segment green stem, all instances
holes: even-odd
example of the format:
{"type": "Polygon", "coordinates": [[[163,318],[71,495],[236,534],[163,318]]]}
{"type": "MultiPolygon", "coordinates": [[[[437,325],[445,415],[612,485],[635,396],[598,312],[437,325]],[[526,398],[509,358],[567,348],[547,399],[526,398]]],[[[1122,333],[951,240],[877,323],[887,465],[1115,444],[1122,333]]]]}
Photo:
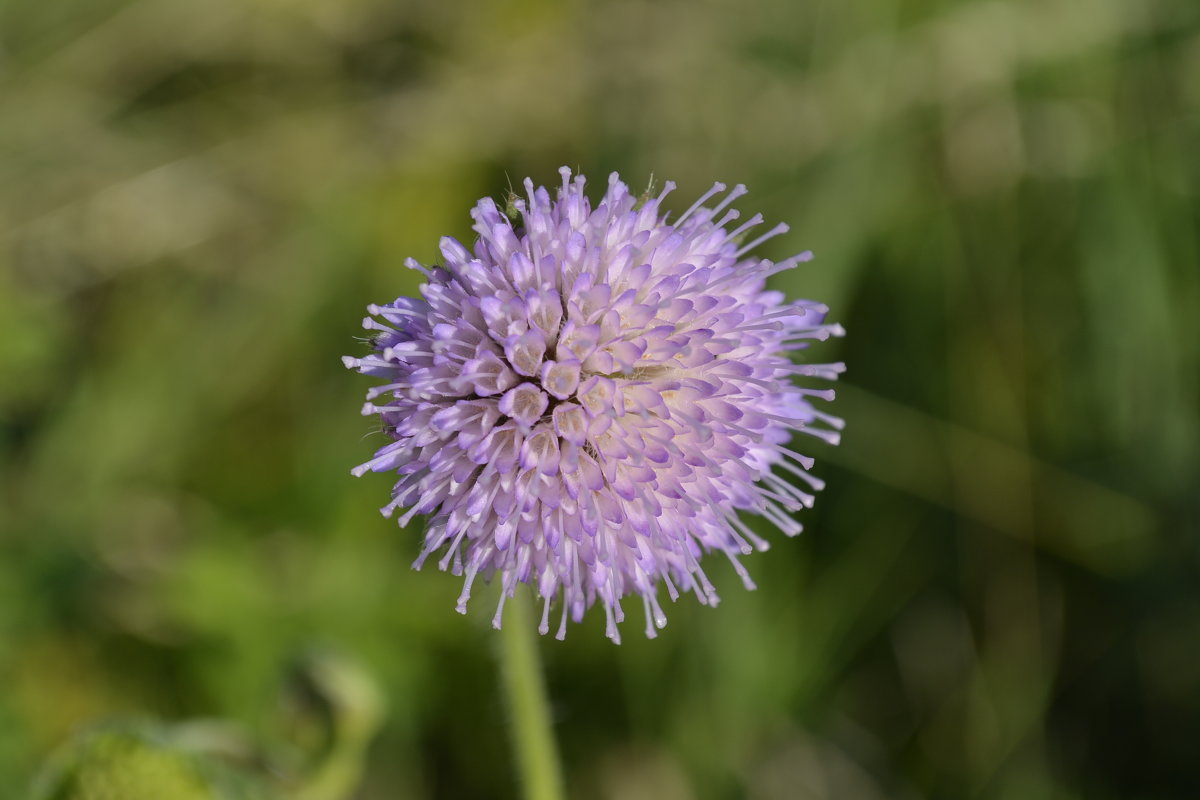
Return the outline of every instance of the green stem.
{"type": "Polygon", "coordinates": [[[507,701],[514,754],[521,777],[525,800],[563,800],[564,796],[560,762],[551,720],[534,619],[527,591],[518,591],[506,604],[506,618],[500,633],[499,652],[502,685],[507,701]]]}

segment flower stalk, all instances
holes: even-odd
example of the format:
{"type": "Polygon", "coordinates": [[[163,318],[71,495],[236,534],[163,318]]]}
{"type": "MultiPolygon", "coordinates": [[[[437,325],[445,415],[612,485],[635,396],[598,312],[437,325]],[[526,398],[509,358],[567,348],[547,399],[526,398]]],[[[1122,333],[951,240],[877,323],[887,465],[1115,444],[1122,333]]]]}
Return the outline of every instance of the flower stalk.
{"type": "Polygon", "coordinates": [[[525,800],[564,800],[561,765],[554,734],[534,618],[526,591],[517,591],[506,605],[507,618],[499,633],[500,678],[509,716],[510,735],[525,800]]]}

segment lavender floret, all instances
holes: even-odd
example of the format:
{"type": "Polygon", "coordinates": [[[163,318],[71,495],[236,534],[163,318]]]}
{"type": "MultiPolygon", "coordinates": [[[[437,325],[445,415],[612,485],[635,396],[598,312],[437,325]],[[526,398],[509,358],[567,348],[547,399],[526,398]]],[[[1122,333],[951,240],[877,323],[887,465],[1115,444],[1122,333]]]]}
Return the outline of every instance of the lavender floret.
{"type": "Polygon", "coordinates": [[[826,306],[812,301],[790,301],[765,287],[766,278],[812,258],[807,252],[777,263],[748,255],[756,246],[788,229],[782,224],[742,245],[742,236],[763,222],[760,214],[732,229],[739,212],[728,207],[747,190],[739,184],[711,208],[704,204],[726,190],[719,182],[675,221],[659,211],[672,182],[656,197],[636,198],[614,172],[597,207],[584,194],[585,179],[564,168],[556,198],[526,179],[527,198],[512,197],[512,217],[485,197],[471,213],[478,238],[471,250],[448,236],[439,243],[444,263],[429,268],[410,259],[405,264],[427,276],[420,296],[370,308],[363,325],[374,332],[372,355],[344,359],[347,366],[384,381],[369,391],[363,414],[379,416],[390,443],[353,471],[398,473],[385,517],[402,508],[402,526],[419,514],[430,516],[416,569],[434,552],[443,552],[438,567],[466,576],[457,609],[464,614],[475,579],[498,576],[503,589],[493,622],[499,628],[505,602],[520,582],[532,584],[544,601],[540,632],[548,633],[552,601],[560,599],[559,639],[596,601],[604,608],[608,636],[618,642],[623,598],[634,593],[642,598],[649,638],[667,622],[656,592],[661,582],[672,601],[690,591],[705,605],[719,600],[699,561],[705,552],[724,552],[749,590],[755,586],[738,558],[769,546],[739,518],[739,511],[759,515],[791,537],[802,530],[792,513],[810,505],[823,482],[809,473],[813,460],[785,446],[795,431],[837,444],[842,421],[812,404],[834,398],[832,389],[810,388],[808,379],[835,380],[845,365],[793,362],[811,342],[842,334],[840,325],[825,323],[826,306]]]}

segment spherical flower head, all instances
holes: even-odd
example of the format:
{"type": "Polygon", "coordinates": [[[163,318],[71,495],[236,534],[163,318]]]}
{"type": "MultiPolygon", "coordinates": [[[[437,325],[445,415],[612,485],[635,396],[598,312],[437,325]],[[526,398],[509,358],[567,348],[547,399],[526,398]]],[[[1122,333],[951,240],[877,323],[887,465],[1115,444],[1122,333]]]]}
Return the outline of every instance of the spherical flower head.
{"type": "Polygon", "coordinates": [[[672,183],[658,195],[637,198],[614,173],[595,207],[585,194],[585,179],[564,168],[556,197],[526,179],[527,198],[511,197],[507,213],[486,197],[471,211],[477,238],[471,250],[450,237],[441,239],[442,264],[430,267],[407,261],[428,278],[417,297],[369,307],[374,353],[345,363],[384,382],[370,390],[363,414],[379,416],[389,443],[353,472],[396,472],[399,476],[384,516],[403,508],[402,526],[418,514],[430,516],[417,568],[434,552],[444,551],[438,566],[466,576],[457,610],[465,612],[472,586],[479,576],[502,582],[495,627],[518,583],[530,583],[544,600],[540,632],[547,633],[552,601],[561,601],[558,638],[596,602],[605,609],[608,636],[618,642],[624,596],[640,595],[650,638],[667,621],[657,596],[660,583],[672,601],[690,591],[705,605],[719,599],[700,562],[705,552],[727,555],[748,589],[755,587],[738,557],[768,546],[738,515],[759,515],[789,536],[801,532],[792,512],[811,505],[822,482],[808,473],[813,460],[786,446],[794,431],[836,444],[843,421],[815,408],[812,400],[832,400],[833,390],[798,385],[797,379],[833,380],[845,368],[839,363],[795,363],[812,341],[843,333],[839,325],[825,323],[826,307],[810,300],[789,302],[765,286],[768,277],[812,258],[808,252],[778,263],[748,255],[759,243],[788,229],[783,224],[744,244],[743,236],[763,221],[759,215],[734,228],[738,212],[728,207],[747,190],[740,184],[709,208],[708,201],[726,191],[720,182],[675,220],[659,209],[672,183]]]}

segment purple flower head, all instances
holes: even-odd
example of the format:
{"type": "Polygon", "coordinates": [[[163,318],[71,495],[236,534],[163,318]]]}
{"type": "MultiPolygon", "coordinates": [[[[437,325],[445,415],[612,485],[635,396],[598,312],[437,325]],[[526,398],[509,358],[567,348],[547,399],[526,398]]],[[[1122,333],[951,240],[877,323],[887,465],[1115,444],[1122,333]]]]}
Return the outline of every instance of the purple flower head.
{"type": "Polygon", "coordinates": [[[431,267],[405,262],[426,276],[420,296],[369,308],[374,352],[363,358],[345,357],[347,366],[384,381],[369,391],[363,414],[379,416],[390,442],[353,473],[394,471],[399,477],[383,515],[403,508],[402,526],[419,513],[429,517],[423,548],[414,566],[443,549],[439,567],[466,576],[457,609],[464,613],[474,580],[499,575],[502,589],[494,625],[519,582],[532,584],[544,601],[540,632],[547,633],[552,600],[562,598],[558,637],[596,601],[605,609],[608,636],[618,642],[625,595],[640,595],[650,638],[667,622],[656,593],[660,582],[672,600],[691,590],[704,605],[719,599],[699,562],[706,551],[726,554],[748,589],[755,587],[738,557],[769,546],[738,517],[740,512],[761,516],[789,536],[802,531],[792,512],[810,506],[822,482],[808,473],[813,460],[786,446],[794,431],[837,444],[843,421],[815,408],[811,400],[831,400],[834,392],[796,384],[794,378],[834,380],[845,366],[793,362],[811,342],[842,334],[841,326],[825,323],[826,306],[810,301],[789,302],[764,286],[768,277],[812,258],[807,252],[778,263],[749,255],[758,244],[788,229],[782,224],[743,244],[744,235],[763,221],[759,214],[734,228],[738,212],[728,207],[747,190],[739,184],[711,207],[704,204],[727,189],[718,182],[676,220],[659,210],[672,182],[656,197],[636,198],[615,173],[595,208],[584,193],[585,179],[564,168],[556,198],[526,179],[527,199],[512,199],[514,221],[486,197],[471,212],[478,237],[472,250],[448,236],[439,243],[444,263],[431,267]]]}

